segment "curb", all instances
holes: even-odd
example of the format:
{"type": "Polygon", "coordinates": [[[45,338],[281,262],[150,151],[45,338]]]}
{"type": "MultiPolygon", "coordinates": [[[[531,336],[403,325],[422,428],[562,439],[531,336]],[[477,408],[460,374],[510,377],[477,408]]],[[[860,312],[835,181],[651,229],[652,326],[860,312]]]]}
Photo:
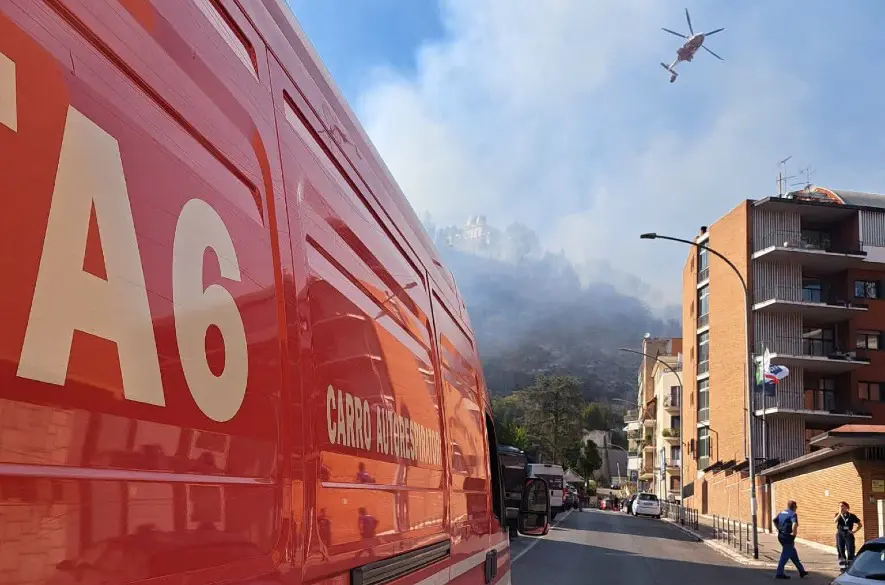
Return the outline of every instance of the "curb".
{"type": "Polygon", "coordinates": [[[725,556],[743,565],[764,568],[776,568],[777,564],[775,563],[750,559],[737,551],[733,550],[728,546],[720,543],[714,540],[705,539],[702,535],[670,519],[663,519],[683,532],[693,537],[699,542],[701,542],[725,556]]]}

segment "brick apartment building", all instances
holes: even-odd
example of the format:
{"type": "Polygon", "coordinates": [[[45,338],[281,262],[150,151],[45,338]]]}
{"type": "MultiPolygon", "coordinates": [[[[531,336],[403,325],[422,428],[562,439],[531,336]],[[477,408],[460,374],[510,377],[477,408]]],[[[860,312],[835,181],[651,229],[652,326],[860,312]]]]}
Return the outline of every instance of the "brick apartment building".
{"type": "MultiPolygon", "coordinates": [[[[880,535],[879,498],[885,498],[885,463],[880,445],[885,443],[875,424],[885,423],[885,355],[882,336],[885,325],[885,196],[812,187],[783,196],[744,201],[698,235],[695,241],[725,255],[739,269],[751,292],[751,341],[755,357],[768,348],[774,364],[787,366],[790,372],[771,397],[754,391],[752,421],[754,453],[760,471],[757,483],[760,528],[767,529],[771,515],[794,498],[804,510],[803,531],[807,537],[832,545],[834,530],[832,520],[840,500],[848,500],[864,521],[866,538],[880,535]]],[[[749,516],[747,381],[744,294],[738,278],[726,263],[702,248],[691,248],[683,273],[683,502],[706,513],[747,520],[749,516]]]]}

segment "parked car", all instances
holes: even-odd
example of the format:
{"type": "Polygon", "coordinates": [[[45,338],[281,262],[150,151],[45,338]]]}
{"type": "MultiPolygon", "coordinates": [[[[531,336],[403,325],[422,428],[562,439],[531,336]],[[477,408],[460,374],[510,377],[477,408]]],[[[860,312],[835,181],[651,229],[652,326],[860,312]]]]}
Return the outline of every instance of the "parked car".
{"type": "Polygon", "coordinates": [[[879,585],[885,578],[885,538],[878,538],[865,543],[860,549],[852,563],[843,574],[833,581],[831,585],[879,585]]]}
{"type": "Polygon", "coordinates": [[[641,493],[636,498],[633,504],[633,514],[636,516],[651,516],[656,518],[660,518],[662,514],[662,509],[661,502],[655,494],[641,493]]]}

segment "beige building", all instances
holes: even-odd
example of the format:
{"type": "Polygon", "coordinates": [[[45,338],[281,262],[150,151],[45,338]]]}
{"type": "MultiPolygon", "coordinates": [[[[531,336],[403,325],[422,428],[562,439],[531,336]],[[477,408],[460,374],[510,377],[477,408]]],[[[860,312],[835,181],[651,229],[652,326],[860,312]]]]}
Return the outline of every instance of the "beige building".
{"type": "Polygon", "coordinates": [[[652,373],[654,384],[654,396],[657,407],[653,432],[654,475],[655,487],[654,491],[662,501],[681,501],[682,434],[681,417],[681,354],[658,357],[667,365],[656,361],[652,373]]]}
{"type": "MultiPolygon", "coordinates": [[[[662,480],[660,452],[659,446],[663,446],[664,442],[658,439],[658,433],[669,427],[670,421],[669,410],[673,407],[663,408],[665,395],[658,396],[655,370],[660,364],[657,359],[668,357],[676,360],[681,351],[681,338],[655,338],[645,337],[642,344],[642,355],[637,381],[637,410],[628,413],[625,417],[629,451],[628,468],[631,479],[636,479],[639,491],[658,493],[658,484],[666,481],[666,473],[662,480]],[[665,427],[663,418],[659,423],[659,412],[667,415],[665,427]]],[[[668,435],[667,443],[672,442],[668,435]]]]}

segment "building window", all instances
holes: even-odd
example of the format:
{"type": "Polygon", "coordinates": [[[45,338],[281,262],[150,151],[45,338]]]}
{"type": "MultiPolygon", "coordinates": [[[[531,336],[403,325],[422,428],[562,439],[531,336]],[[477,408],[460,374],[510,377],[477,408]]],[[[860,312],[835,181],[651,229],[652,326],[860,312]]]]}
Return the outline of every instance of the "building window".
{"type": "Polygon", "coordinates": [[[801,232],[802,247],[807,249],[830,250],[831,248],[831,238],[829,233],[820,230],[804,229],[801,232]]]}
{"type": "Polygon", "coordinates": [[[698,247],[698,282],[703,282],[709,278],[709,251],[704,247],[698,247]]]}
{"type": "Polygon", "coordinates": [[[709,422],[709,378],[698,382],[698,422],[702,423],[709,422]]]}
{"type": "Polygon", "coordinates": [[[677,430],[681,428],[681,418],[678,416],[672,416],[671,419],[670,429],[675,429],[677,430]]]}
{"type": "Polygon", "coordinates": [[[831,378],[820,378],[818,381],[818,389],[806,389],[804,393],[805,409],[828,411],[832,412],[836,410],[836,392],[835,394],[836,384],[835,379],[831,378]]]}
{"type": "Polygon", "coordinates": [[[698,354],[698,375],[706,373],[709,371],[709,331],[705,331],[697,336],[698,354]]]}
{"type": "Polygon", "coordinates": [[[862,400],[879,401],[883,400],[881,389],[881,384],[877,382],[858,382],[858,397],[862,400]]]}
{"type": "Polygon", "coordinates": [[[814,279],[805,279],[803,282],[803,301],[813,303],[821,303],[825,302],[824,287],[823,283],[821,281],[814,279]]]}
{"type": "Polygon", "coordinates": [[[709,466],[710,462],[710,441],[709,428],[703,427],[698,430],[698,449],[697,453],[698,457],[698,465],[699,469],[703,469],[709,466]]]}
{"type": "Polygon", "coordinates": [[[681,459],[681,448],[678,446],[671,446],[670,451],[670,458],[672,461],[677,462],[681,459]]]}
{"type": "Polygon", "coordinates": [[[680,488],[680,478],[675,476],[671,476],[670,479],[670,491],[674,492],[678,492],[680,488]]]}
{"type": "Polygon", "coordinates": [[[856,280],[854,284],[855,297],[859,298],[880,299],[879,288],[879,283],[876,281],[856,280]]]}
{"type": "Polygon", "coordinates": [[[709,323],[709,308],[710,304],[709,295],[709,285],[703,285],[698,291],[698,310],[697,327],[700,328],[706,327],[709,323]]]}
{"type": "Polygon", "coordinates": [[[828,356],[835,351],[835,332],[833,329],[815,328],[807,328],[803,328],[802,345],[802,351],[803,355],[816,356],[828,356]]]}
{"type": "Polygon", "coordinates": [[[856,335],[856,348],[875,350],[880,349],[881,341],[881,332],[875,331],[859,331],[856,335]]]}

